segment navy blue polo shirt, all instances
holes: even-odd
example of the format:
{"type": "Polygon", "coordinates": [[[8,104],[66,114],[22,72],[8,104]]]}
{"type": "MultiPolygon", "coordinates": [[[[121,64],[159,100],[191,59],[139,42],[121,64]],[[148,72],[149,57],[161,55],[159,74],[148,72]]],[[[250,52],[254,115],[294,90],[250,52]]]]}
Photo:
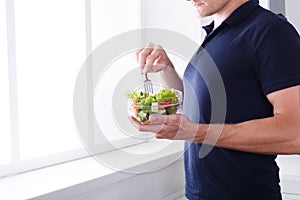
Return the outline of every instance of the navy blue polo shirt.
{"type": "MultiPolygon", "coordinates": [[[[186,69],[183,80],[184,86],[184,104],[183,111],[191,121],[204,124],[215,123],[238,123],[249,120],[269,117],[273,117],[273,108],[266,95],[273,92],[300,84],[300,42],[298,33],[285,19],[259,6],[257,0],[252,0],[247,2],[234,11],[219,27],[213,30],[213,23],[205,27],[207,35],[202,45],[194,55],[186,69]],[[226,101],[219,102],[217,97],[214,101],[215,106],[226,105],[225,119],[216,117],[212,122],[212,116],[222,116],[222,113],[212,113],[212,103],[211,93],[215,90],[225,91],[226,101]],[[216,88],[218,74],[222,77],[223,88],[216,88]],[[214,73],[216,68],[218,73],[214,73]]],[[[276,155],[255,154],[217,147],[213,147],[209,154],[203,158],[199,158],[199,151],[205,144],[196,143],[187,141],[185,145],[186,149],[184,157],[186,184],[186,197],[191,200],[281,200],[279,170],[275,161],[276,155]]]]}

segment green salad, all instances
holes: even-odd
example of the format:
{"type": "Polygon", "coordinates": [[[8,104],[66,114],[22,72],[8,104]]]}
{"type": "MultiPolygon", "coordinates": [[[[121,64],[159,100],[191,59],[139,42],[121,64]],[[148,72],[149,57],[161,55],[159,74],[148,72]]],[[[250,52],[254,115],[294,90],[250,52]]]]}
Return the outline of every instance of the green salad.
{"type": "Polygon", "coordinates": [[[158,93],[150,94],[149,95],[142,91],[138,91],[130,92],[127,95],[130,100],[130,111],[136,118],[138,120],[141,122],[147,122],[149,118],[150,114],[159,114],[168,115],[176,113],[178,107],[180,103],[178,98],[174,90],[175,89],[162,89],[157,92],[158,93]]]}

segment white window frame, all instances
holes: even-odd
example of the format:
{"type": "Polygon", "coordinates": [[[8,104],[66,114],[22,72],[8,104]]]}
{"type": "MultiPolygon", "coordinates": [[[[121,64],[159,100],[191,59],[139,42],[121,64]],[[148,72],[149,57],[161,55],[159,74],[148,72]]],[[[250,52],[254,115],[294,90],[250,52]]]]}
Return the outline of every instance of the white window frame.
{"type": "MultiPolygon", "coordinates": [[[[6,9],[7,31],[8,64],[9,76],[9,92],[10,104],[11,148],[11,163],[4,165],[0,165],[0,178],[9,176],[55,165],[91,156],[83,147],[76,149],[60,153],[29,160],[21,161],[20,156],[20,144],[19,125],[17,81],[16,47],[15,40],[16,40],[15,21],[15,15],[14,0],[6,0],[6,9]]],[[[91,6],[91,0],[85,0],[85,13],[86,35],[86,57],[92,52],[92,39],[91,6]]],[[[119,140],[113,141],[118,148],[122,148],[147,142],[147,139],[141,140],[142,139],[124,138],[119,140]]],[[[139,1],[137,16],[139,20],[139,28],[142,27],[143,20],[141,9],[141,1],[139,1]]],[[[99,153],[103,153],[114,150],[104,143],[99,150],[99,153]]]]}

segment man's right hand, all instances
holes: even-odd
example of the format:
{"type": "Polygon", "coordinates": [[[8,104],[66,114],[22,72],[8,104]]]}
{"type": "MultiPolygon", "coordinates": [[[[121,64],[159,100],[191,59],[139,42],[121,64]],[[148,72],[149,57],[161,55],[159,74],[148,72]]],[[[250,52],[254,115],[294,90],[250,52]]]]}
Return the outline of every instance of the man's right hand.
{"type": "Polygon", "coordinates": [[[148,43],[147,45],[136,52],[137,61],[143,74],[157,72],[164,71],[169,67],[174,68],[172,63],[161,45],[156,45],[152,43],[148,43]]]}

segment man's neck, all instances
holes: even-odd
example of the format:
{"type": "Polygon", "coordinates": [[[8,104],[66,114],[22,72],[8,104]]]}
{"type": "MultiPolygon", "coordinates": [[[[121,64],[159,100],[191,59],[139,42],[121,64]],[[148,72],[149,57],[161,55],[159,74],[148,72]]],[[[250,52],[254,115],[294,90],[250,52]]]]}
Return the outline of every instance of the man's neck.
{"type": "Polygon", "coordinates": [[[231,0],[217,13],[213,15],[214,23],[214,29],[221,25],[222,22],[239,7],[243,4],[250,0],[231,0]]]}

